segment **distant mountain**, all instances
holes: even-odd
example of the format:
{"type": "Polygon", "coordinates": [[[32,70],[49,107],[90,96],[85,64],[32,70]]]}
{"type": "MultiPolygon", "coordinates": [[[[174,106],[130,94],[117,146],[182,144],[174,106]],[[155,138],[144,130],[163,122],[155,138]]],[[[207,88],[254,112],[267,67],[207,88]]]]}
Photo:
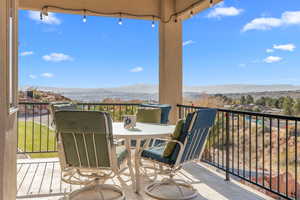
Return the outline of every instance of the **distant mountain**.
{"type": "Polygon", "coordinates": [[[240,93],[259,92],[280,91],[287,91],[300,90],[300,86],[284,84],[272,85],[266,85],[236,84],[232,84],[230,85],[221,85],[201,86],[188,86],[184,87],[184,91],[187,92],[194,92],[211,94],[215,94],[219,93],[223,94],[232,93],[240,93]]]}
{"type": "MultiPolygon", "coordinates": [[[[21,87],[21,90],[26,90],[29,88],[33,88],[39,90],[45,91],[49,91],[61,94],[65,96],[74,100],[83,101],[89,101],[91,102],[100,101],[106,98],[119,98],[125,100],[139,99],[142,100],[158,100],[158,85],[140,84],[136,84],[132,85],[110,88],[63,88],[53,87],[31,86],[27,86],[21,87]]],[[[184,86],[184,93],[185,97],[192,99],[199,97],[200,93],[215,94],[219,93],[222,94],[234,94],[257,93],[270,92],[293,91],[300,90],[300,86],[296,85],[281,84],[275,85],[261,85],[239,84],[233,84],[231,85],[221,85],[199,86],[184,86]]]]}

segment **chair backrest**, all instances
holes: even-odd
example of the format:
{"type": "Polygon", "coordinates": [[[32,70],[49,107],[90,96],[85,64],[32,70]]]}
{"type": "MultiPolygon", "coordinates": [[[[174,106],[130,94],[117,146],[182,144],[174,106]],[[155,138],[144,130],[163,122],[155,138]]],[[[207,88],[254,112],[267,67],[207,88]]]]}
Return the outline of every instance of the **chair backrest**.
{"type": "Polygon", "coordinates": [[[55,124],[54,118],[55,112],[63,110],[69,111],[73,110],[72,111],[78,110],[77,109],[76,105],[69,102],[53,102],[49,104],[49,107],[50,115],[52,119],[52,125],[55,124]]]}
{"type": "Polygon", "coordinates": [[[184,133],[183,135],[185,136],[184,143],[184,150],[181,156],[181,160],[179,162],[181,163],[193,160],[198,159],[200,158],[205,147],[206,142],[208,137],[210,128],[214,125],[214,123],[217,111],[216,109],[201,109],[199,110],[189,114],[187,117],[186,122],[184,128],[184,133]]]}
{"type": "Polygon", "coordinates": [[[57,111],[55,114],[56,130],[62,146],[62,152],[64,155],[59,157],[64,160],[62,161],[67,167],[90,168],[111,168],[112,166],[111,152],[113,143],[112,132],[112,121],[111,116],[107,113],[103,112],[91,111],[57,111]]]}
{"type": "Polygon", "coordinates": [[[140,107],[144,107],[159,108],[161,111],[160,123],[163,124],[167,124],[169,121],[169,114],[172,107],[168,104],[141,104],[140,107]]]}
{"type": "Polygon", "coordinates": [[[159,124],[161,120],[161,110],[158,108],[138,108],[136,116],[136,120],[137,122],[148,123],[155,123],[159,124]]]}

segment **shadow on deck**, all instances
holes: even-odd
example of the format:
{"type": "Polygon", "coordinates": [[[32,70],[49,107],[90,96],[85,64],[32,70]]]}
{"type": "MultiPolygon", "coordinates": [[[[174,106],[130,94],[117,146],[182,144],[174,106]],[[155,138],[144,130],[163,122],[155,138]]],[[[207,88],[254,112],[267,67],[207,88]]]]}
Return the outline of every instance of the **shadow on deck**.
{"type": "MultiPolygon", "coordinates": [[[[84,186],[80,186],[67,184],[61,181],[61,172],[59,163],[57,158],[51,158],[47,159],[19,159],[17,162],[17,199],[45,199],[50,200],[58,199],[65,194],[84,186]]],[[[197,200],[224,200],[222,199],[239,200],[241,199],[246,200],[272,199],[264,195],[253,189],[239,183],[233,180],[229,182],[224,180],[224,175],[219,173],[213,168],[201,163],[192,163],[185,165],[178,175],[181,178],[191,182],[198,192],[197,200]]],[[[117,178],[111,181],[122,186],[125,192],[128,200],[148,200],[153,199],[142,193],[139,195],[133,192],[131,181],[121,183],[117,178]]],[[[141,184],[145,185],[150,182],[144,178],[141,184]]],[[[162,177],[157,178],[161,179],[162,177]]]]}

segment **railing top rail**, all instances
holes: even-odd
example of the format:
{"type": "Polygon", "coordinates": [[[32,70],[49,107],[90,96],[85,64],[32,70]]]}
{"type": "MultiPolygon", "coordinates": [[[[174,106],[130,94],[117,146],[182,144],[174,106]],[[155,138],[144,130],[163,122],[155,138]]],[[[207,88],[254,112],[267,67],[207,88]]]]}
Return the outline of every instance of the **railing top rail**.
{"type": "Polygon", "coordinates": [[[49,105],[49,102],[20,102],[17,104],[26,105],[49,105]]]}
{"type": "MultiPolygon", "coordinates": [[[[79,102],[75,104],[80,105],[93,105],[98,106],[96,105],[103,106],[113,105],[122,106],[138,106],[141,104],[137,103],[91,103],[79,102]]],[[[19,104],[24,105],[48,105],[51,103],[49,102],[19,102],[19,104]]],[[[68,103],[67,101],[66,103],[68,103]]]]}
{"type": "MultiPolygon", "coordinates": [[[[256,116],[269,118],[273,118],[285,120],[289,120],[300,121],[300,117],[292,116],[283,115],[279,115],[263,113],[255,112],[245,111],[233,110],[229,109],[215,108],[220,112],[226,112],[236,114],[243,114],[245,115],[256,116]]],[[[208,107],[191,106],[187,105],[177,104],[177,107],[185,108],[200,109],[204,109],[208,107]]]]}
{"type": "Polygon", "coordinates": [[[142,104],[136,103],[77,103],[75,104],[82,105],[98,105],[100,106],[105,105],[103,106],[108,105],[112,105],[127,106],[138,106],[142,104]]]}

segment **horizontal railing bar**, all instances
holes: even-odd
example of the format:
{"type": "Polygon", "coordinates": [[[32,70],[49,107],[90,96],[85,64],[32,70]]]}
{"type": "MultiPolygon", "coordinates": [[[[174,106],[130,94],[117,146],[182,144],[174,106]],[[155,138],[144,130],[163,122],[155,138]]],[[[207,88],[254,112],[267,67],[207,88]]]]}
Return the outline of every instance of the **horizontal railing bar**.
{"type": "Polygon", "coordinates": [[[56,153],[59,151],[55,150],[53,151],[27,151],[25,152],[21,151],[23,152],[17,151],[17,154],[31,154],[46,153],[56,153]]]}
{"type": "Polygon", "coordinates": [[[51,103],[45,102],[20,102],[17,104],[24,105],[48,105],[51,103]]]}
{"type": "MultiPolygon", "coordinates": [[[[292,120],[296,121],[300,121],[300,117],[291,116],[283,115],[278,115],[263,113],[254,112],[246,111],[232,110],[228,109],[216,108],[219,112],[227,112],[237,114],[243,114],[247,115],[271,118],[279,119],[292,120]]],[[[185,108],[196,109],[206,109],[209,107],[204,107],[192,106],[177,104],[177,107],[185,108]]]]}
{"type": "Polygon", "coordinates": [[[112,105],[121,106],[138,106],[142,104],[136,103],[75,103],[78,105],[92,105],[107,106],[111,106],[109,105],[114,106],[112,105]]]}
{"type": "MultiPolygon", "coordinates": [[[[111,105],[122,106],[138,106],[142,104],[138,103],[90,103],[78,102],[80,103],[76,103],[74,104],[81,105],[92,105],[107,106],[111,105]]],[[[19,102],[19,104],[24,105],[48,105],[51,103],[47,102],[19,102]]],[[[69,102],[61,102],[64,103],[71,103],[69,102]]]]}

